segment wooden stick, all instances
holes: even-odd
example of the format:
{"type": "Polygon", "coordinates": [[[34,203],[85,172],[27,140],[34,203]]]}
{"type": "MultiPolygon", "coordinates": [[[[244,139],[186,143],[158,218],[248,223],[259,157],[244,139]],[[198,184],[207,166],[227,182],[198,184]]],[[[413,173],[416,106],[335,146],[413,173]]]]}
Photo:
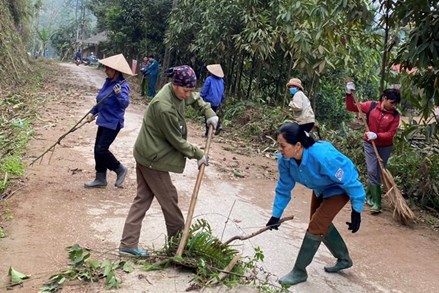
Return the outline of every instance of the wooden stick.
{"type": "MultiPolygon", "coordinates": [[[[81,127],[86,123],[88,123],[87,121],[83,122],[84,119],[91,113],[94,107],[96,107],[102,103],[109,97],[113,94],[112,90],[109,94],[104,97],[83,116],[72,128],[58,138],[58,140],[47,149],[39,156],[30,163],[29,166],[32,166],[35,162],[41,158],[43,158],[44,155],[50,151],[54,152],[56,145],[60,144],[61,140],[63,139],[69,134],[75,131],[81,127]],[[82,121],[83,123],[81,124],[82,121]]],[[[123,80],[117,84],[121,85],[126,82],[126,80],[123,80]]]]}
{"type": "MultiPolygon", "coordinates": [[[[270,229],[272,227],[268,226],[265,226],[267,227],[262,228],[259,230],[250,234],[251,235],[243,235],[245,236],[240,235],[234,236],[225,242],[224,241],[223,245],[227,245],[231,242],[235,240],[245,240],[249,239],[266,231],[270,229]]],[[[282,222],[288,221],[294,219],[294,216],[288,216],[280,219],[279,223],[284,223],[282,222]]]]}
{"type": "MultiPolygon", "coordinates": [[[[200,167],[193,192],[187,217],[181,240],[180,241],[176,254],[176,256],[182,256],[186,242],[188,237],[192,219],[198,195],[199,190],[204,173],[205,167],[203,163],[200,167]]],[[[204,156],[208,157],[209,150],[211,142],[213,130],[213,126],[209,125],[208,135],[207,140],[205,145],[204,156]]]]}
{"type": "Polygon", "coordinates": [[[240,258],[242,256],[238,255],[235,255],[233,259],[230,262],[220,273],[217,278],[209,280],[206,285],[213,285],[218,283],[228,276],[240,258]]]}

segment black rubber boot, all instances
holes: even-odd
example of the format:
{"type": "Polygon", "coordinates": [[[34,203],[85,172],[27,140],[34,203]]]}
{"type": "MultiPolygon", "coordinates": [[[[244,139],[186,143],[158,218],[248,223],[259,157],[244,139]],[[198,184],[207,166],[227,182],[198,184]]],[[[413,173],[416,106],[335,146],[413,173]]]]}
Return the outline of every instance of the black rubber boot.
{"type": "Polygon", "coordinates": [[[85,188],[98,188],[107,186],[106,173],[107,172],[96,172],[96,176],[94,181],[88,182],[87,181],[84,185],[85,188]]]}
{"type": "Polygon", "coordinates": [[[116,187],[122,187],[122,185],[125,179],[127,172],[127,168],[121,164],[120,164],[118,168],[115,171],[117,175],[117,178],[115,184],[116,187]]]}
{"type": "Polygon", "coordinates": [[[319,247],[322,240],[322,237],[314,235],[308,232],[307,232],[304,238],[298,255],[293,269],[291,272],[279,279],[279,283],[282,285],[294,285],[303,282],[307,280],[307,276],[306,268],[311,262],[316,252],[319,247]]]}
{"type": "Polygon", "coordinates": [[[332,266],[328,266],[324,267],[324,270],[329,273],[334,273],[344,269],[350,268],[353,264],[351,259],[346,245],[343,239],[334,225],[330,224],[327,235],[323,238],[323,242],[327,247],[333,256],[337,258],[337,262],[332,266]]]}

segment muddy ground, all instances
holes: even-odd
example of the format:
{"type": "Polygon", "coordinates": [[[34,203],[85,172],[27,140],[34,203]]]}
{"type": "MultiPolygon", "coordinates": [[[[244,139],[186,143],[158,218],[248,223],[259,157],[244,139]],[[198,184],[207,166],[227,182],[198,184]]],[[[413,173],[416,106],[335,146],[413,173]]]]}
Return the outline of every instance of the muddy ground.
{"type": "MultiPolygon", "coordinates": [[[[114,188],[115,173],[109,175],[109,186],[104,189],[83,189],[83,183],[94,177],[93,145],[96,129],[94,124],[86,125],[63,140],[51,157],[47,154],[42,161],[27,168],[25,177],[17,184],[16,191],[7,202],[7,210],[13,217],[3,225],[8,237],[0,239],[0,292],[5,292],[8,280],[7,273],[10,266],[32,277],[20,287],[13,287],[16,292],[36,292],[49,277],[65,268],[67,259],[66,247],[76,243],[92,249],[92,256],[118,259],[117,251],[125,219],[136,189],[134,162],[132,149],[147,104],[133,91],[133,101],[126,113],[126,125],[111,148],[116,157],[128,167],[129,173],[122,189],[114,188]]],[[[372,216],[365,210],[360,231],[354,235],[347,230],[345,223],[350,217],[350,204],[337,217],[335,222],[349,248],[355,266],[339,274],[326,274],[322,266],[335,261],[323,244],[308,269],[308,281],[290,288],[288,292],[439,292],[439,234],[424,226],[404,227],[394,221],[388,208],[379,216],[372,216]]],[[[206,169],[200,190],[194,216],[208,220],[217,236],[224,241],[235,235],[249,234],[264,226],[270,216],[276,178],[276,160],[235,139],[228,139],[220,136],[214,138],[210,151],[210,164],[206,169]]],[[[61,63],[55,81],[47,84],[44,94],[58,98],[41,107],[34,137],[30,142],[25,161],[29,163],[76,123],[94,104],[97,90],[104,82],[104,73],[93,68],[61,63]]],[[[261,247],[266,259],[258,265],[270,274],[270,281],[276,286],[277,279],[291,270],[307,226],[311,191],[299,185],[293,193],[294,199],[283,215],[294,215],[295,219],[282,225],[278,231],[269,231],[242,242],[234,242],[243,255],[252,255],[255,247],[261,247]]],[[[186,292],[193,274],[173,268],[157,272],[136,271],[130,274],[119,273],[123,282],[118,292],[186,292]]],[[[144,220],[140,246],[151,249],[163,247],[166,232],[160,206],[155,201],[144,220]]],[[[183,174],[172,174],[183,212],[187,213],[198,171],[195,160],[189,160],[183,174]]],[[[67,285],[62,292],[106,292],[102,284],[76,284],[67,285]]],[[[189,141],[201,147],[205,144],[202,123],[190,123],[189,141]]],[[[205,292],[257,292],[255,288],[239,287],[230,289],[219,287],[201,290],[205,292]]]]}

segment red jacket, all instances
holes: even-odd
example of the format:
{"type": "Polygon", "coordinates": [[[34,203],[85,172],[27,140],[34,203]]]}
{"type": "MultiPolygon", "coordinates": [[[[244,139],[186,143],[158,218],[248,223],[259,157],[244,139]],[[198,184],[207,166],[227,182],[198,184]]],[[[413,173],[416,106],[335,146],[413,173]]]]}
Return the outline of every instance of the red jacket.
{"type": "MultiPolygon", "coordinates": [[[[361,111],[367,115],[368,113],[368,125],[370,131],[376,133],[378,138],[374,140],[377,147],[382,147],[389,146],[393,145],[393,138],[395,135],[400,123],[400,116],[397,110],[391,111],[387,111],[382,108],[382,103],[379,101],[368,101],[360,103],[361,111]],[[370,110],[373,103],[376,103],[376,107],[370,110]]],[[[357,106],[354,102],[352,95],[346,93],[346,98],[345,98],[347,110],[353,112],[358,112],[357,106]]],[[[366,135],[362,138],[368,142],[366,135]]]]}

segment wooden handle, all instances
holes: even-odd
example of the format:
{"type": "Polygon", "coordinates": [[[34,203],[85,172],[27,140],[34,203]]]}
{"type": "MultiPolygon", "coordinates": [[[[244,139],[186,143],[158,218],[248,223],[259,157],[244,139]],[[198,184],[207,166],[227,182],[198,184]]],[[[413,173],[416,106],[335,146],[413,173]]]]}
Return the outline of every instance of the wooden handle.
{"type": "MultiPolygon", "coordinates": [[[[206,165],[202,164],[199,169],[198,174],[193,192],[184,229],[183,232],[182,237],[177,250],[176,255],[181,257],[183,253],[189,234],[189,230],[190,228],[197,199],[199,190],[202,180],[204,174],[205,166],[206,165]]],[[[208,155],[212,137],[213,130],[213,126],[209,125],[207,140],[205,145],[205,149],[204,153],[207,159],[208,155]]]]}
{"type": "MultiPolygon", "coordinates": [[[[354,102],[356,105],[359,112],[359,114],[367,132],[371,131],[370,130],[368,126],[367,122],[364,116],[364,113],[362,113],[361,107],[356,97],[356,93],[352,91],[352,95],[354,102]]],[[[370,141],[373,147],[374,151],[376,155],[381,169],[384,169],[384,165],[382,159],[379,154],[376,146],[374,140],[370,141]]]]}

